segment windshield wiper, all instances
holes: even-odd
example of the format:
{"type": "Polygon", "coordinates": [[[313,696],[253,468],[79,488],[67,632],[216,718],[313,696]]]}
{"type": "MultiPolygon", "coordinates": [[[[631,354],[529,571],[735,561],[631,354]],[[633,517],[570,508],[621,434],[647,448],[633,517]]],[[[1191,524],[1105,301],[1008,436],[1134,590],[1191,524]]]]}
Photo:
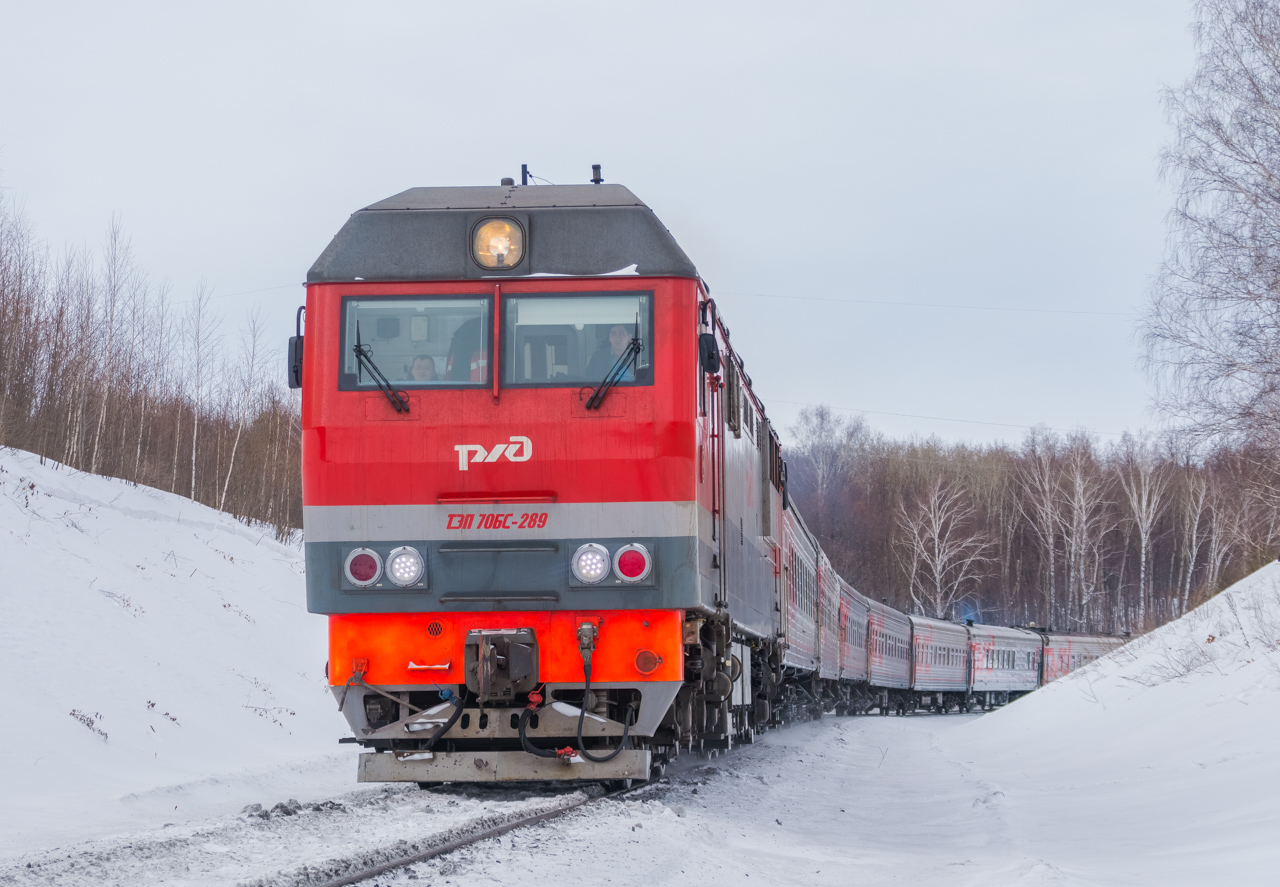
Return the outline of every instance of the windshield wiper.
{"type": "MultiPolygon", "coordinates": [[[[373,380],[397,412],[409,412],[409,404],[403,392],[395,389],[387,378],[372,360],[372,347],[361,343],[359,323],[356,323],[356,343],[352,348],[357,357],[359,370],[368,369],[373,380]]],[[[358,383],[361,376],[358,372],[358,383]]]]}
{"type": "Polygon", "coordinates": [[[587,410],[598,409],[611,388],[620,381],[627,368],[628,363],[634,364],[636,359],[642,351],[642,341],[638,338],[638,326],[636,333],[631,339],[627,347],[617,360],[604,379],[594,391],[586,406],[587,410]]]}

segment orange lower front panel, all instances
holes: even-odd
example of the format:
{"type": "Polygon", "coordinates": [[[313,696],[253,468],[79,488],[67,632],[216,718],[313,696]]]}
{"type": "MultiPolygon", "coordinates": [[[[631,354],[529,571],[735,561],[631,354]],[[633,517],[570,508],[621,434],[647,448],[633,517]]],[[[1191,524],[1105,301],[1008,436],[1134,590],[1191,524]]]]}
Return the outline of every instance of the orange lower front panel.
{"type": "Polygon", "coordinates": [[[613,610],[609,611],[537,611],[491,613],[349,614],[329,616],[329,680],[332,685],[344,685],[357,669],[364,671],[364,680],[373,685],[440,685],[464,683],[464,643],[469,630],[533,628],[537,639],[539,663],[538,680],[542,683],[581,683],[584,677],[576,632],[580,623],[590,621],[597,626],[596,648],[592,658],[592,683],[683,680],[682,626],[684,613],[680,610],[613,610]]]}

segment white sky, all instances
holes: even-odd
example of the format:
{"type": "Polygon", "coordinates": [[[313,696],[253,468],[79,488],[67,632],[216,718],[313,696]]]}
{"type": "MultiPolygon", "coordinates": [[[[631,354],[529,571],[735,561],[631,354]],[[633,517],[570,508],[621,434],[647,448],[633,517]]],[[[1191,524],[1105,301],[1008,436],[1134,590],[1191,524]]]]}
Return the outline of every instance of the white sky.
{"type": "Polygon", "coordinates": [[[907,307],[916,303],[1137,314],[1161,257],[1170,191],[1157,180],[1157,156],[1170,134],[1159,103],[1159,88],[1185,80],[1194,62],[1187,0],[1009,2],[656,3],[400,3],[40,4],[0,3],[0,179],[50,244],[100,245],[113,213],[119,213],[140,264],[187,299],[202,277],[214,286],[232,329],[258,304],[282,352],[308,267],[352,211],[411,186],[495,184],[522,164],[555,183],[586,182],[592,162],[654,207],[709,283],[776,425],[789,426],[801,402],[856,408],[883,432],[972,440],[1019,439],[1023,429],[888,414],[1115,432],[1153,423],[1132,316],[907,307]],[[875,305],[760,297],[751,294],[895,303],[875,305]]]}

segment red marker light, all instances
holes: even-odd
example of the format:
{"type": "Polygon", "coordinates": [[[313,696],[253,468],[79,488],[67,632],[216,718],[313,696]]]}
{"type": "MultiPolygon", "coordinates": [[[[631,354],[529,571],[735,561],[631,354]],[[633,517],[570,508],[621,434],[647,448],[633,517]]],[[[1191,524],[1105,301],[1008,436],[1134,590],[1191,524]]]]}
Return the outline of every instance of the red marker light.
{"type": "Polygon", "coordinates": [[[382,562],[380,556],[372,550],[367,548],[358,548],[349,553],[346,559],[344,567],[348,580],[353,584],[360,587],[366,587],[372,585],[380,578],[382,571],[382,562]]]}
{"type": "Polygon", "coordinates": [[[644,573],[647,566],[646,560],[643,555],[636,551],[628,551],[621,554],[618,560],[618,569],[624,578],[636,579],[644,573]]]}
{"type": "Polygon", "coordinates": [[[367,554],[360,554],[351,560],[350,569],[353,578],[358,582],[368,582],[376,577],[378,570],[377,562],[373,557],[367,554]]]}
{"type": "Polygon", "coordinates": [[[619,549],[614,558],[614,570],[619,579],[631,583],[640,582],[649,576],[652,568],[652,559],[647,549],[639,543],[633,543],[619,549]]]}

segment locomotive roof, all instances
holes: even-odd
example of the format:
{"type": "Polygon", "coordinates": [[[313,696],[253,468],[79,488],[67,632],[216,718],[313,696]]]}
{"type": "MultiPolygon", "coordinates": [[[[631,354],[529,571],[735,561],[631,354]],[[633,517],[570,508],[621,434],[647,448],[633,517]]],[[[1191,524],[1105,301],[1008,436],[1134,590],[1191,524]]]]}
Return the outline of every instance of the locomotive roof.
{"type": "Polygon", "coordinates": [[[586,185],[412,188],[353,213],[309,271],[307,282],[402,281],[519,277],[537,275],[600,276],[629,271],[642,276],[698,277],[695,266],[648,206],[622,185],[586,185]],[[477,221],[494,216],[513,218],[526,228],[527,252],[523,262],[508,271],[481,267],[470,258],[470,234],[477,221]]]}

